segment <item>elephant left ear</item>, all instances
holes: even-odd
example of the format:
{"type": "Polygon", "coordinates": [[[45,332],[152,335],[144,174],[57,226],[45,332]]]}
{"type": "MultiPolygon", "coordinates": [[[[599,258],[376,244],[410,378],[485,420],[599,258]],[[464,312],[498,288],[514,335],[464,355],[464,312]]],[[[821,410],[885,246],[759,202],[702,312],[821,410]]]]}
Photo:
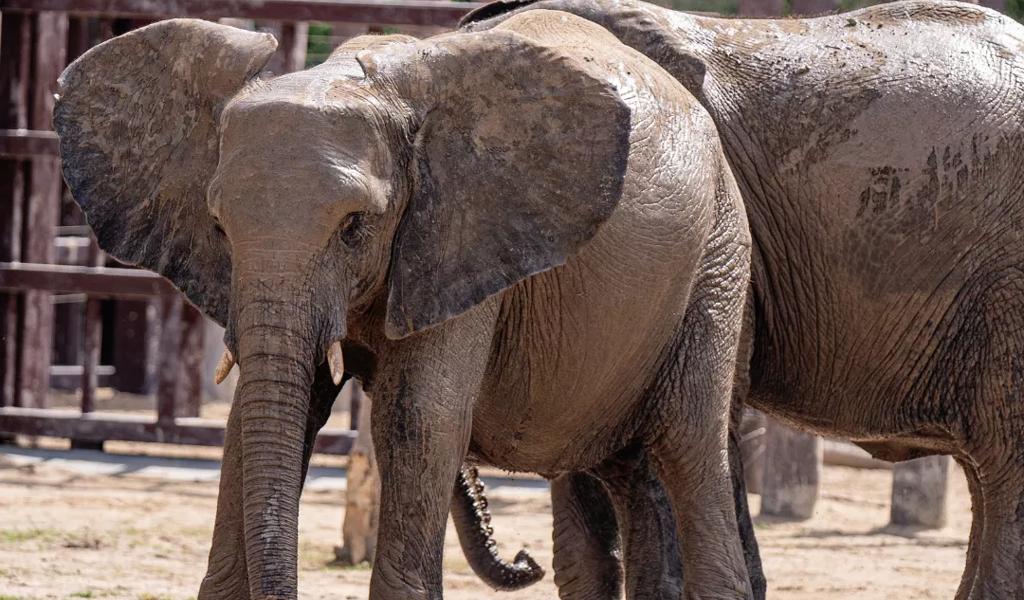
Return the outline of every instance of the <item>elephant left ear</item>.
{"type": "Polygon", "coordinates": [[[587,60],[586,53],[570,52],[505,29],[480,33],[454,34],[358,55],[368,77],[392,83],[423,121],[416,134],[412,171],[413,190],[397,233],[390,271],[386,334],[395,340],[455,317],[527,277],[564,264],[612,214],[620,198],[629,149],[630,110],[620,96],[614,78],[587,60]]]}

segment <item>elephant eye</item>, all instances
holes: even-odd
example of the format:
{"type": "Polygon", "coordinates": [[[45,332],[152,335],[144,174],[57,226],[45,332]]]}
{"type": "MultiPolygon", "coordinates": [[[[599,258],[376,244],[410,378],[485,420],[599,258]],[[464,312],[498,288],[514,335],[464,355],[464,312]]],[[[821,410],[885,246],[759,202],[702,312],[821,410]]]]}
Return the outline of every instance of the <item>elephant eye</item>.
{"type": "Polygon", "coordinates": [[[363,227],[364,218],[364,214],[358,212],[347,215],[341,225],[341,233],[342,239],[347,245],[352,246],[356,245],[360,240],[363,227]]]}

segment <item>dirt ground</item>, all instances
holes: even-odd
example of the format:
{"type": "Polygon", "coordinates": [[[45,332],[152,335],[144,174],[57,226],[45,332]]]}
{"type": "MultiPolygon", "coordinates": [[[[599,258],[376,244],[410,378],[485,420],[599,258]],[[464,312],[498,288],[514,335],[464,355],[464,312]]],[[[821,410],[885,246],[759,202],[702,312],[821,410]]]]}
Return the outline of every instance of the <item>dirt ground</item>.
{"type": "MultiPolygon", "coordinates": [[[[131,600],[182,600],[195,597],[209,545],[217,490],[214,482],[185,482],[131,475],[109,476],[86,475],[54,464],[18,465],[4,458],[0,447],[0,599],[101,598],[131,600]]],[[[757,530],[769,579],[769,597],[787,600],[833,598],[881,599],[952,598],[963,563],[969,524],[969,502],[963,476],[957,472],[952,487],[949,525],[941,531],[916,532],[887,529],[890,473],[828,466],[821,500],[815,517],[806,523],[784,523],[758,519],[757,530]]],[[[478,582],[460,554],[452,530],[446,541],[445,570],[446,598],[458,600],[501,597],[510,600],[533,600],[557,598],[551,577],[550,504],[544,491],[513,488],[493,490],[491,504],[503,555],[510,558],[523,543],[550,571],[542,584],[516,593],[495,593],[478,582]]],[[[305,493],[301,513],[300,583],[302,599],[366,599],[370,572],[366,567],[340,568],[329,565],[338,536],[343,497],[340,491],[305,493]]],[[[759,499],[752,495],[755,511],[759,499]]]]}

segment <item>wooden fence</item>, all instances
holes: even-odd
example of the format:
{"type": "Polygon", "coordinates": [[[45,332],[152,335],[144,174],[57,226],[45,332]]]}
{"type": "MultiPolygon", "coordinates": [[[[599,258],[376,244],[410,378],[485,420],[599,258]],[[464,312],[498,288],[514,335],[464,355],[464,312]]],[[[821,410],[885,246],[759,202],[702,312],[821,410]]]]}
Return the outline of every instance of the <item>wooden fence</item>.
{"type": "MultiPolygon", "coordinates": [[[[222,421],[198,418],[201,394],[202,360],[204,320],[163,278],[145,271],[111,266],[90,237],[61,180],[57,138],[50,125],[57,77],[67,64],[96,43],[156,20],[175,17],[248,19],[260,22],[276,33],[281,45],[271,67],[281,73],[304,67],[309,20],[345,24],[349,33],[365,32],[370,27],[449,27],[478,3],[429,0],[367,1],[333,0],[0,0],[0,435],[21,434],[70,438],[76,446],[97,446],[108,440],[221,445],[224,434],[222,421]],[[97,385],[109,370],[99,363],[102,334],[101,302],[108,300],[143,300],[142,310],[155,307],[160,325],[153,371],[156,375],[156,417],[95,413],[97,385]],[[80,410],[57,410],[46,406],[54,376],[78,378],[80,410]],[[55,333],[75,350],[79,365],[55,373],[53,351],[55,333]],[[79,310],[55,328],[56,304],[80,302],[79,310]]],[[[318,438],[317,451],[347,454],[356,435],[352,430],[324,430],[318,438]]]]}

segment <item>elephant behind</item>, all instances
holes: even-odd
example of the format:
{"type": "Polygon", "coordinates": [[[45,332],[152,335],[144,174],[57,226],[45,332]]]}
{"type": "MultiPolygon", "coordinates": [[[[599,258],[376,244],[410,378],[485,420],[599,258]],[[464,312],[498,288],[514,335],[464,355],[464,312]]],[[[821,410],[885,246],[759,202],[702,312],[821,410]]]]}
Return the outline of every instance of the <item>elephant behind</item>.
{"type": "Polygon", "coordinates": [[[967,473],[975,516],[958,599],[1024,598],[1024,269],[1024,28],[1007,17],[978,6],[953,2],[894,2],[839,15],[807,19],[727,19],[687,14],[632,0],[518,0],[487,5],[465,19],[465,30],[483,30],[514,14],[536,9],[561,10],[593,20],[664,67],[693,93],[714,119],[743,197],[753,237],[749,403],[799,427],[855,441],[878,458],[897,461],[938,453],[953,455],[967,473]]]}

